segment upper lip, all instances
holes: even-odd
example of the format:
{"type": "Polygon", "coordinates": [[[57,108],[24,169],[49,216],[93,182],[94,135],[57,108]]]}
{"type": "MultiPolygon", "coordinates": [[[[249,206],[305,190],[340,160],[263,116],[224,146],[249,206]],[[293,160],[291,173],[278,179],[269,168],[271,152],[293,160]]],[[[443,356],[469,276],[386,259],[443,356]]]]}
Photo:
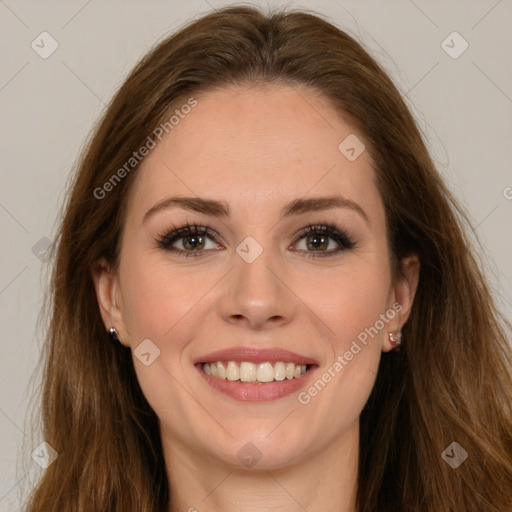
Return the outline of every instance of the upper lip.
{"type": "Polygon", "coordinates": [[[296,353],[288,350],[277,348],[260,348],[239,346],[213,352],[195,359],[193,364],[201,363],[205,363],[221,361],[243,361],[255,363],[266,362],[291,362],[297,364],[319,364],[316,360],[296,353]]]}

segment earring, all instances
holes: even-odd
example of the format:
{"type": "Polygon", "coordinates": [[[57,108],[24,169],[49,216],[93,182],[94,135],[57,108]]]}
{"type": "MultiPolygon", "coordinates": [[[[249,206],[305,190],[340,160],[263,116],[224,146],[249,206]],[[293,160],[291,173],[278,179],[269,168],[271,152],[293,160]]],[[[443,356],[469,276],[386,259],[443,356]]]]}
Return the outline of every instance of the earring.
{"type": "Polygon", "coordinates": [[[117,330],[113,327],[111,327],[108,332],[109,338],[110,336],[111,341],[117,341],[121,346],[122,344],[122,343],[119,338],[117,330]]]}
{"type": "Polygon", "coordinates": [[[388,334],[390,342],[394,346],[396,351],[400,351],[400,346],[402,338],[402,330],[400,329],[395,333],[391,333],[391,332],[388,334]]]}

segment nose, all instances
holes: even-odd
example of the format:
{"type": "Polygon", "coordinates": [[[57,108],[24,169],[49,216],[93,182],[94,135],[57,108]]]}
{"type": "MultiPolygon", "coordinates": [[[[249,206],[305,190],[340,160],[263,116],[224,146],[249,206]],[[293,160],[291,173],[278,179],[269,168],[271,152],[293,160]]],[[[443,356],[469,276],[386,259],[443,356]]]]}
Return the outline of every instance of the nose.
{"type": "Polygon", "coordinates": [[[233,268],[224,283],[225,288],[220,303],[220,312],[222,317],[226,322],[257,330],[263,330],[269,327],[281,326],[287,324],[292,318],[296,308],[296,301],[284,274],[282,267],[276,263],[276,257],[271,250],[263,250],[259,257],[251,263],[248,263],[235,252],[233,256],[233,268]]]}

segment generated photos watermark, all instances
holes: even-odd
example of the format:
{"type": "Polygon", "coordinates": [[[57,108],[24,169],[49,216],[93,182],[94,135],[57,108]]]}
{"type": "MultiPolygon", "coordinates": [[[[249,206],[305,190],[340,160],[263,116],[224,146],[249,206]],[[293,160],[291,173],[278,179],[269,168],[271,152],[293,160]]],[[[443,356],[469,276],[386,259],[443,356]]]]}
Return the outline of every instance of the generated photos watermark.
{"type": "Polygon", "coordinates": [[[94,197],[99,200],[104,199],[108,193],[112,191],[121,181],[124,178],[149,154],[151,150],[155,148],[157,144],[157,140],[161,141],[165,134],[169,134],[191,111],[193,107],[197,106],[198,102],[194,97],[190,97],[180,108],[175,110],[168,120],[160,124],[147,138],[144,144],[138,150],[133,152],[131,157],[100,187],[96,187],[93,192],[94,197]]]}
{"type": "Polygon", "coordinates": [[[376,336],[384,329],[386,324],[396,316],[404,307],[396,301],[385,313],[380,314],[379,319],[370,327],[366,328],[358,334],[357,340],[353,340],[350,347],[343,355],[339,355],[331,366],[305,391],[300,392],[297,398],[300,404],[306,405],[310,402],[312,398],[318,395],[332,379],[336,377],[362,349],[360,342],[363,346],[367,345],[369,338],[372,339],[376,336]]]}

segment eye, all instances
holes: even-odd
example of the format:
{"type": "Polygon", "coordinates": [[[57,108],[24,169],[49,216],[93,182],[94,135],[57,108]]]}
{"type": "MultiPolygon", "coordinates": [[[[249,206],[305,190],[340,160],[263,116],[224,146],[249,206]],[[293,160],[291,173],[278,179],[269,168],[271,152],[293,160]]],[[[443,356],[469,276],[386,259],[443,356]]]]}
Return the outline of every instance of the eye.
{"type": "Polygon", "coordinates": [[[303,243],[304,248],[297,249],[305,252],[307,257],[326,257],[334,255],[346,250],[352,249],[356,244],[346,233],[339,230],[333,225],[310,225],[299,234],[299,242],[303,243]]]}
{"type": "Polygon", "coordinates": [[[158,247],[167,251],[172,251],[189,258],[190,256],[195,257],[200,256],[202,252],[218,248],[216,233],[212,229],[207,226],[200,226],[187,224],[178,228],[174,227],[172,231],[165,234],[158,235],[157,240],[158,247]],[[212,246],[208,247],[210,241],[212,246]]]}
{"type": "MultiPolygon", "coordinates": [[[[199,257],[207,251],[218,249],[220,244],[218,236],[214,230],[207,226],[187,225],[180,227],[173,226],[173,230],[157,236],[157,246],[163,250],[173,252],[180,256],[191,257],[199,257]],[[210,241],[210,247],[207,246],[210,241]]],[[[298,236],[299,243],[303,243],[305,248],[293,248],[303,253],[308,257],[323,257],[332,256],[346,250],[352,249],[356,243],[344,232],[339,230],[333,225],[309,225],[300,232],[298,236]]]]}

